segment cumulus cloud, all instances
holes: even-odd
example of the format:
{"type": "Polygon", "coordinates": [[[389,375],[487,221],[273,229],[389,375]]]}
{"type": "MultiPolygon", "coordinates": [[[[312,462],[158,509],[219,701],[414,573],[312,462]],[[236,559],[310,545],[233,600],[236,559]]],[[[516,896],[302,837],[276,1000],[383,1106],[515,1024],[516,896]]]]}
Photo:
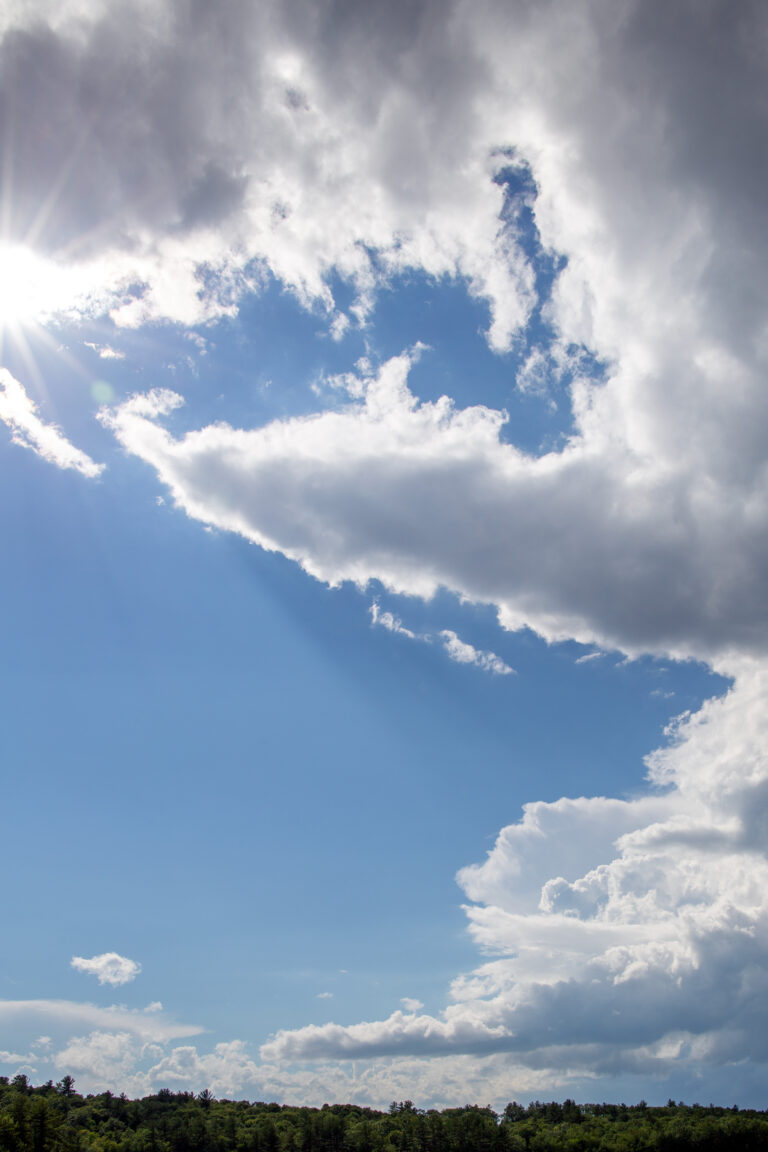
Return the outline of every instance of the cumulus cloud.
{"type": "Polygon", "coordinates": [[[421,1011],[424,1006],[422,1002],[416,998],[408,997],[401,998],[401,1003],[406,1011],[414,1013],[421,1011]]]}
{"type": "MultiPolygon", "coordinates": [[[[132,1095],[144,1095],[170,1085],[198,1091],[209,1087],[217,1096],[299,1100],[318,1106],[328,1099],[352,1099],[374,1107],[385,1107],[392,1098],[406,1098],[409,1090],[420,1100],[444,1107],[467,1094],[472,1098],[492,1099],[499,1107],[507,1101],[511,1082],[519,1094],[541,1092],[548,1083],[548,1073],[529,1069],[505,1056],[476,1057],[448,1056],[435,1067],[433,1062],[404,1057],[394,1059],[345,1063],[334,1061],[295,1064],[267,1063],[257,1059],[243,1040],[230,1040],[203,1047],[189,1043],[170,1045],[167,1038],[140,1036],[116,1024],[73,1035],[55,1045],[50,1053],[34,1057],[48,1076],[59,1076],[66,1071],[76,1075],[79,1089],[84,1092],[125,1091],[132,1095]]],[[[28,1054],[0,1051],[0,1061],[14,1072],[22,1068],[37,1074],[28,1054]]]]}
{"type": "Polygon", "coordinates": [[[6,1050],[0,1050],[0,1063],[7,1063],[12,1064],[27,1063],[33,1059],[32,1054],[21,1054],[6,1050]]]}
{"type": "MultiPolygon", "coordinates": [[[[708,656],[741,645],[763,650],[766,638],[763,474],[766,268],[762,222],[764,108],[761,68],[750,45],[760,43],[766,17],[759,5],[716,3],[706,21],[681,8],[587,0],[571,6],[506,4],[393,5],[386,19],[368,6],[352,13],[342,3],[236,5],[214,22],[191,18],[188,5],[157,5],[135,20],[133,6],[78,5],[78,21],[64,21],[41,1],[8,10],[0,44],[2,86],[16,93],[7,115],[24,108],[25,132],[13,136],[13,179],[6,214],[11,235],[53,258],[62,251],[70,264],[110,259],[116,284],[143,284],[113,305],[122,323],[165,314],[188,322],[231,309],[257,265],[334,314],[327,279],[332,270],[356,284],[360,316],[371,307],[376,284],[401,268],[459,276],[491,305],[490,342],[502,349],[539,306],[555,337],[533,357],[578,366],[570,389],[577,433],[564,451],[534,462],[517,456],[497,439],[500,414],[412,405],[390,415],[384,460],[370,475],[388,474],[379,502],[365,484],[357,501],[335,491],[343,479],[355,483],[367,451],[345,452],[335,469],[324,451],[335,425],[286,423],[267,432],[270,481],[283,530],[241,504],[232,470],[208,502],[218,517],[330,580],[381,577],[393,588],[425,592],[442,583],[474,599],[497,603],[507,625],[531,624],[547,636],[598,640],[634,651],[647,649],[708,656]],[[551,292],[537,284],[529,225],[533,221],[536,253],[560,259],[551,292]],[[301,510],[309,468],[323,476],[312,510],[317,539],[301,510]],[[428,432],[423,453],[401,443],[405,425],[428,432]],[[461,426],[468,434],[468,452],[441,454],[461,426]],[[511,168],[524,175],[511,198],[497,178],[511,168]],[[586,347],[604,368],[593,380],[579,352],[586,347]],[[51,148],[32,147],[37,123],[51,136],[51,148]],[[731,78],[715,100],[711,75],[731,78]],[[385,523],[385,504],[404,513],[385,523]]],[[[368,430],[369,421],[341,416],[338,433],[368,430]]],[[[187,492],[185,502],[210,519],[205,500],[187,492]]],[[[238,451],[247,486],[255,479],[238,451]]]]}
{"type": "Polygon", "coordinates": [[[499,438],[506,414],[481,406],[456,409],[449,399],[419,403],[407,386],[410,356],[403,353],[361,382],[362,395],[344,408],[246,430],[217,424],[176,439],[157,421],[183,401],[165,389],[134,397],[101,417],[126,449],[152,465],[180,508],[206,524],[231,531],[298,561],[311,574],[330,583],[376,579],[396,592],[430,596],[441,584],[469,599],[497,605],[501,621],[511,628],[528,624],[550,640],[571,637],[633,652],[652,650],[717,658],[737,646],[762,652],[768,642],[768,598],[764,596],[768,565],[762,543],[768,500],[750,499],[737,480],[709,478],[707,486],[679,460],[672,470],[650,456],[643,462],[616,438],[606,445],[592,426],[563,451],[535,459],[499,438]]]}
{"type": "Polygon", "coordinates": [[[588,798],[527,805],[522,821],[503,830],[485,863],[462,870],[458,879],[472,903],[467,908],[472,936],[490,959],[453,983],[450,1005],[439,1015],[395,1013],[387,1019],[348,1026],[329,1024],[281,1032],[261,1048],[264,1060],[286,1060],[507,1053],[529,1068],[579,1068],[584,1073],[665,1074],[723,1066],[734,1060],[766,1061],[763,997],[768,983],[768,872],[764,835],[768,787],[765,711],[759,707],[768,686],[768,673],[753,666],[727,696],[680,720],[674,743],[650,757],[649,769],[657,792],[630,800],[588,798]]]}
{"type": "Polygon", "coordinates": [[[122,956],[115,952],[108,952],[91,958],[73,957],[70,965],[77,970],[97,977],[100,984],[109,984],[113,986],[123,985],[134,980],[141,971],[141,963],[122,956]]]}
{"type": "Polygon", "coordinates": [[[57,1068],[77,1076],[83,1073],[97,1076],[103,1084],[125,1083],[135,1071],[137,1063],[148,1056],[156,1059],[163,1057],[163,1050],[159,1045],[140,1041],[135,1034],[126,1031],[110,1032],[96,1030],[85,1036],[71,1038],[68,1043],[54,1055],[54,1063],[57,1068]]]}
{"type": "Polygon", "coordinates": [[[0,417],[12,431],[14,443],[29,448],[46,460],[63,469],[73,469],[90,478],[99,477],[105,465],[96,463],[85,453],[71,444],[55,425],[44,423],[39,416],[37,406],[29,397],[21,384],[5,369],[0,368],[0,417]]]}
{"type": "Polygon", "coordinates": [[[111,6],[96,0],[77,6],[76,19],[64,20],[43,0],[26,6],[11,5],[0,38],[0,101],[6,110],[9,166],[4,216],[7,234],[55,261],[89,269],[93,287],[78,303],[84,309],[111,308],[119,323],[134,324],[160,316],[190,323],[230,312],[245,287],[253,287],[267,269],[305,300],[327,308],[334,336],[341,336],[350,319],[335,308],[328,282],[333,268],[356,287],[352,317],[365,317],[376,286],[401,269],[423,268],[433,275],[462,275],[491,305],[490,339],[503,348],[533,305],[533,274],[503,215],[504,193],[493,177],[509,160],[481,131],[484,121],[467,98],[482,82],[482,63],[466,45],[467,16],[459,7],[453,19],[429,2],[414,8],[398,4],[387,18],[339,3],[235,5],[217,20],[202,18],[191,3],[111,6]],[[44,133],[45,149],[33,146],[44,133]]]}

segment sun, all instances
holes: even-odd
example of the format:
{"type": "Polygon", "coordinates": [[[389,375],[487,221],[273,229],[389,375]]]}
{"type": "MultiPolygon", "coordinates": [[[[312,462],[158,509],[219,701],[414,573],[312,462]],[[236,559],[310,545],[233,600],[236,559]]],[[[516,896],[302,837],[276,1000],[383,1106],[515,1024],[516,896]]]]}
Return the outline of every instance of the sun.
{"type": "Polygon", "coordinates": [[[32,326],[54,313],[64,310],[72,303],[73,289],[71,273],[65,268],[21,245],[0,244],[0,330],[7,332],[19,331],[32,326]]]}

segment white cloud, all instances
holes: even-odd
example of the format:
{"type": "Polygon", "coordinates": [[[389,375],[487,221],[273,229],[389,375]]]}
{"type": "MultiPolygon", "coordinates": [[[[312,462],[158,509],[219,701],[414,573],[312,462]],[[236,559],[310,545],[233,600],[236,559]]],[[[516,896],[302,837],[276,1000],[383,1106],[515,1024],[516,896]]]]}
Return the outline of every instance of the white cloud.
{"type": "Polygon", "coordinates": [[[511,628],[528,624],[550,640],[571,637],[634,653],[649,650],[714,658],[738,646],[759,651],[768,644],[768,613],[763,588],[768,575],[760,543],[768,507],[757,494],[750,502],[739,481],[711,478],[703,487],[699,470],[688,474],[683,463],[671,470],[650,456],[644,463],[617,439],[608,444],[591,428],[562,452],[532,459],[499,438],[505,415],[482,406],[459,410],[447,399],[420,404],[407,388],[410,356],[402,354],[362,381],[362,396],[342,410],[280,421],[247,431],[217,423],[175,440],[156,420],[183,402],[178,395],[162,389],[127,401],[101,417],[126,449],[150,463],[186,513],[209,525],[238,533],[268,549],[281,551],[318,578],[333,583],[377,579],[396,592],[429,596],[442,584],[470,600],[497,604],[501,621],[511,628]]]}
{"type": "Polygon", "coordinates": [[[750,1061],[757,1067],[768,1061],[761,1001],[768,984],[768,875],[764,836],[768,803],[767,721],[759,704],[768,688],[768,671],[744,665],[738,683],[727,696],[678,721],[674,742],[648,759],[652,782],[662,790],[634,799],[585,798],[527,805],[522,821],[503,830],[484,864],[462,870],[458,879],[472,903],[466,908],[473,938],[490,959],[454,982],[448,1007],[437,1016],[395,1013],[387,1019],[346,1026],[328,1024],[281,1032],[261,1048],[267,1061],[505,1053],[530,1069],[578,1069],[582,1075],[635,1074],[704,1076],[710,1066],[716,1079],[731,1060],[750,1061]]]}
{"type": "Polygon", "coordinates": [[[334,997],[334,993],[327,991],[316,994],[316,998],[321,999],[330,999],[334,997]]]}
{"type": "Polygon", "coordinates": [[[457,663],[470,664],[496,675],[508,675],[515,671],[499,657],[492,652],[478,650],[471,645],[461,640],[456,633],[450,630],[442,630],[440,634],[445,649],[450,659],[457,663]]]}
{"type": "MultiPolygon", "coordinates": [[[[58,1076],[65,1071],[75,1075],[81,1092],[124,1091],[136,1097],[170,1086],[196,1091],[209,1087],[217,1096],[259,1099],[289,1099],[317,1106],[330,1099],[354,1099],[360,1103],[382,1108],[393,1098],[406,1098],[410,1093],[420,1101],[446,1107],[465,1095],[502,1105],[507,1101],[512,1083],[517,1095],[536,1094],[552,1083],[551,1071],[531,1070],[503,1055],[481,1058],[454,1056],[436,1062],[405,1058],[344,1064],[334,1061],[293,1065],[267,1064],[255,1059],[242,1039],[216,1043],[208,1051],[191,1044],[170,1046],[140,1038],[124,1030],[96,1030],[71,1037],[49,1057],[38,1058],[47,1067],[43,1075],[58,1076]]],[[[8,1063],[14,1072],[21,1067],[30,1070],[29,1056],[0,1052],[0,1063],[8,1063]]],[[[565,1073],[560,1082],[568,1084],[570,1077],[565,1073]]]]}
{"type": "Polygon", "coordinates": [[[112,360],[121,360],[125,359],[125,353],[115,349],[109,345],[101,345],[91,342],[86,341],[84,345],[94,351],[101,359],[112,360]]]}
{"type": "Polygon", "coordinates": [[[14,443],[29,448],[46,460],[63,469],[73,469],[90,478],[99,477],[105,465],[95,463],[88,455],[71,444],[55,425],[44,423],[40,418],[37,407],[29,397],[20,383],[5,369],[0,368],[0,420],[4,421],[12,431],[14,443]]]}
{"type": "Polygon", "coordinates": [[[484,671],[499,675],[513,674],[513,669],[493,653],[479,650],[468,643],[461,640],[455,632],[443,629],[436,637],[429,633],[416,633],[404,626],[399,617],[388,611],[382,611],[376,601],[371,604],[370,611],[373,624],[380,626],[393,633],[414,640],[429,643],[436,638],[440,639],[444,650],[452,661],[463,664],[470,664],[484,671]]]}
{"type": "Polygon", "coordinates": [[[72,1038],[53,1058],[56,1067],[77,1076],[83,1073],[96,1077],[98,1081],[106,1085],[129,1082],[137,1064],[148,1056],[156,1060],[163,1056],[163,1050],[159,1045],[140,1041],[135,1034],[126,1031],[120,1032],[95,1031],[86,1036],[72,1038]]]}
{"type": "Polygon", "coordinates": [[[122,956],[115,952],[108,952],[91,958],[73,957],[71,961],[71,966],[79,971],[96,976],[100,984],[109,984],[113,986],[123,985],[134,980],[141,971],[141,963],[122,956]]]}
{"type": "Polygon", "coordinates": [[[402,635],[410,639],[424,639],[424,637],[419,637],[411,630],[405,627],[399,617],[388,611],[381,611],[377,602],[375,601],[371,604],[370,612],[372,624],[383,627],[387,630],[396,634],[402,635]]]}
{"type": "Polygon", "coordinates": [[[178,1023],[157,1010],[154,1004],[143,1010],[130,1010],[120,1006],[102,1007],[87,1003],[64,1000],[37,999],[33,1000],[0,1000],[0,1024],[7,1035],[13,1029],[28,1029],[31,1035],[42,1025],[54,1036],[54,1030],[61,1032],[83,1031],[89,1029],[102,1032],[126,1032],[146,1042],[163,1043],[173,1039],[195,1035],[204,1030],[198,1026],[178,1023]]]}
{"type": "Polygon", "coordinates": [[[422,1002],[416,998],[406,997],[401,998],[401,1003],[406,1012],[416,1013],[421,1011],[424,1006],[422,1002]]]}

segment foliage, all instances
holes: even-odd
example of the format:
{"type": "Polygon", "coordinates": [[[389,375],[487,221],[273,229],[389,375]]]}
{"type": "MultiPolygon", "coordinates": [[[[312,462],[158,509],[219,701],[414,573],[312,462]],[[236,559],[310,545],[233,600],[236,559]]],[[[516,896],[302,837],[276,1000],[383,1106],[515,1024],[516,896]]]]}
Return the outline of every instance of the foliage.
{"type": "Polygon", "coordinates": [[[351,1104],[310,1108],[259,1102],[217,1100],[209,1090],[199,1094],[163,1090],[137,1101],[106,1092],[84,1097],[76,1092],[72,1077],[34,1087],[21,1075],[11,1081],[0,1076],[0,1152],[549,1152],[587,1152],[591,1149],[621,1152],[674,1152],[685,1149],[707,1152],[722,1150],[768,1150],[768,1116],[767,1112],[668,1102],[667,1106],[592,1104],[534,1102],[526,1107],[512,1101],[499,1116],[489,1107],[472,1106],[424,1111],[408,1100],[392,1103],[387,1113],[351,1104]]]}

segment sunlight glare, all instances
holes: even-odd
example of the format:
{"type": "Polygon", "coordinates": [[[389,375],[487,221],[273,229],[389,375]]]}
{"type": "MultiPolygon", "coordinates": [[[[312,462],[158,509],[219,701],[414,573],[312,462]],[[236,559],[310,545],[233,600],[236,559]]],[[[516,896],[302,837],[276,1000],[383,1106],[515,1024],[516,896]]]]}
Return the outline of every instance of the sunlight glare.
{"type": "Polygon", "coordinates": [[[76,292],[72,275],[65,269],[21,246],[1,245],[0,250],[0,330],[19,329],[40,320],[53,313],[65,310],[72,305],[76,292]]]}

